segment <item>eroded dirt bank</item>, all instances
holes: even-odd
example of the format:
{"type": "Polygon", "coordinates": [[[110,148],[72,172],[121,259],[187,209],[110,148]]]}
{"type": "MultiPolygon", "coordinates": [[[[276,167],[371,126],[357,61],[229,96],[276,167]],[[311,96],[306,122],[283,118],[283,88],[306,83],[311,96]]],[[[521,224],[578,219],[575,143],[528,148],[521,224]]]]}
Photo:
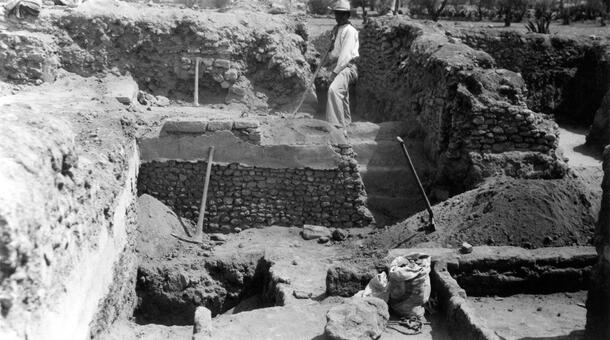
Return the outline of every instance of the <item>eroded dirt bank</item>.
{"type": "Polygon", "coordinates": [[[119,102],[105,100],[97,94],[107,92],[103,81],[66,76],[54,84],[43,85],[32,92],[2,97],[0,101],[4,131],[2,135],[3,185],[0,214],[2,222],[2,332],[8,338],[37,338],[84,337],[109,323],[134,302],[133,294],[119,286],[115,295],[104,301],[114,281],[114,274],[127,270],[124,281],[135,283],[132,272],[135,262],[129,255],[133,250],[133,231],[135,227],[134,182],[139,162],[129,127],[121,125],[121,119],[130,115],[119,102]],[[110,306],[105,315],[98,314],[100,303],[110,306]],[[78,97],[69,92],[69,88],[80,88],[78,97]]]}

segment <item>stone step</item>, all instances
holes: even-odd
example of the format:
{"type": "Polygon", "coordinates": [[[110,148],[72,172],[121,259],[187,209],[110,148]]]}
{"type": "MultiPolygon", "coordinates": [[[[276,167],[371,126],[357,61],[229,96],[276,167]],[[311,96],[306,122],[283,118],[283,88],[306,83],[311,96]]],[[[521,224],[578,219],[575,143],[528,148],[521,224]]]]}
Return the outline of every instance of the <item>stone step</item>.
{"type": "Polygon", "coordinates": [[[377,124],[369,122],[353,122],[348,128],[348,132],[351,139],[354,143],[361,141],[381,141],[383,140],[396,142],[396,136],[402,136],[408,134],[413,125],[403,121],[390,121],[377,124]]]}
{"type": "MultiPolygon", "coordinates": [[[[389,141],[367,141],[355,142],[351,141],[353,148],[357,155],[356,158],[360,166],[384,166],[407,167],[407,161],[399,143],[395,141],[389,141]]],[[[428,162],[423,152],[423,147],[421,142],[407,142],[407,147],[412,161],[417,169],[427,166],[428,162]]]]}
{"type": "Polygon", "coordinates": [[[360,171],[366,191],[368,195],[378,195],[390,197],[405,197],[418,196],[419,194],[417,183],[409,168],[385,167],[368,167],[360,171]]]}
{"type": "Polygon", "coordinates": [[[420,196],[400,197],[391,197],[380,195],[368,195],[367,200],[367,206],[374,216],[378,226],[391,225],[401,221],[416,213],[425,209],[425,201],[420,196]]]}

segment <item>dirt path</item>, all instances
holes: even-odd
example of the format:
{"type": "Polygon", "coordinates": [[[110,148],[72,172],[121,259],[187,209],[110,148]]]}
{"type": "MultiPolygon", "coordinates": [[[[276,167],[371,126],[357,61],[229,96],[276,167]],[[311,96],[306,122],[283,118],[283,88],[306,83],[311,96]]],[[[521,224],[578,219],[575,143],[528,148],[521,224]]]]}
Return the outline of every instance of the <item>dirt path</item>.
{"type": "Polygon", "coordinates": [[[566,127],[560,127],[559,147],[563,150],[564,156],[569,159],[568,164],[571,167],[589,167],[587,166],[601,167],[601,156],[597,150],[592,150],[585,145],[587,132],[587,129],[570,127],[564,126],[566,127]]]}
{"type": "Polygon", "coordinates": [[[558,293],[546,295],[532,295],[520,294],[503,298],[495,297],[477,297],[469,298],[469,302],[477,314],[484,317],[489,327],[504,339],[514,339],[549,338],[566,340],[573,339],[584,339],[582,334],[586,321],[586,309],[584,305],[587,294],[586,290],[572,293],[558,293]]]}

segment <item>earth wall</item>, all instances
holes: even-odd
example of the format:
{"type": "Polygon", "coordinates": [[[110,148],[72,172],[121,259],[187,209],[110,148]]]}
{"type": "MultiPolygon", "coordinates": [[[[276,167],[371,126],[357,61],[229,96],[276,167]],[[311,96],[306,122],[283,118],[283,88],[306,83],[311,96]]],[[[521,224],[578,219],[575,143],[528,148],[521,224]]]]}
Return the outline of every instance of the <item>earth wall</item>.
{"type": "Polygon", "coordinates": [[[253,109],[279,108],[291,105],[303,90],[311,73],[309,61],[314,52],[304,39],[304,29],[294,20],[259,12],[206,12],[184,9],[156,7],[112,1],[107,3],[92,0],[71,11],[57,10],[45,11],[42,18],[33,31],[10,30],[0,33],[0,79],[21,83],[52,81],[60,68],[84,76],[111,71],[122,74],[129,72],[136,80],[141,90],[175,99],[192,100],[196,65],[199,59],[199,96],[202,102],[242,103],[253,109]]]}
{"type": "Polygon", "coordinates": [[[134,143],[115,144],[113,152],[97,154],[101,161],[94,164],[81,143],[75,142],[76,134],[68,120],[23,106],[7,104],[5,99],[0,119],[5,128],[0,153],[2,159],[0,225],[0,307],[0,339],[81,339],[93,336],[119,316],[129,314],[135,306],[135,284],[136,262],[134,252],[136,177],[139,161],[134,143]],[[105,156],[113,161],[104,161],[105,156]]]}

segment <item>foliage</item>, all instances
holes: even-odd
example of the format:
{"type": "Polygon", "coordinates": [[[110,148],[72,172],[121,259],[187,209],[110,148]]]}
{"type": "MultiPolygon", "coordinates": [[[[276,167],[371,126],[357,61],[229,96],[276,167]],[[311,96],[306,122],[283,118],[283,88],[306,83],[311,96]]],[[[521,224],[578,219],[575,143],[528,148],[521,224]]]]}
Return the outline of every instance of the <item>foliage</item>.
{"type": "Polygon", "coordinates": [[[439,17],[445,8],[449,0],[411,0],[410,5],[420,10],[424,9],[428,17],[435,21],[437,21],[439,17]]]}
{"type": "Polygon", "coordinates": [[[377,0],[376,3],[376,8],[379,14],[382,15],[389,13],[389,12],[394,10],[393,5],[394,7],[394,1],[392,0],[377,0]]]}
{"type": "Polygon", "coordinates": [[[497,6],[499,7],[499,11],[503,14],[505,26],[510,26],[511,22],[517,21],[521,21],[528,9],[529,1],[527,0],[498,0],[497,6]]]}
{"type": "Polygon", "coordinates": [[[548,34],[550,33],[549,27],[552,20],[553,12],[552,12],[554,1],[552,0],[536,0],[534,7],[535,11],[534,20],[529,20],[526,26],[527,30],[531,32],[537,33],[548,34]]]}
{"type": "Polygon", "coordinates": [[[332,0],[309,0],[307,4],[310,13],[315,14],[321,15],[328,14],[329,12],[329,7],[331,7],[334,1],[332,0]]]}

